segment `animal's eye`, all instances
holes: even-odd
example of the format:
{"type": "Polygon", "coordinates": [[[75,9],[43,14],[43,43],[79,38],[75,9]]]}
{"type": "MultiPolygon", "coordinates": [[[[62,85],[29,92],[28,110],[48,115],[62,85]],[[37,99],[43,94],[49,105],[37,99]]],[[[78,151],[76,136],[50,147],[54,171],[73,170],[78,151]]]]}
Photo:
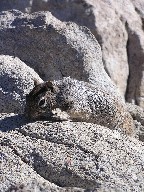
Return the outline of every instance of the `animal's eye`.
{"type": "Polygon", "coordinates": [[[46,102],[45,98],[43,98],[38,102],[38,106],[41,107],[45,107],[46,106],[46,102]]]}

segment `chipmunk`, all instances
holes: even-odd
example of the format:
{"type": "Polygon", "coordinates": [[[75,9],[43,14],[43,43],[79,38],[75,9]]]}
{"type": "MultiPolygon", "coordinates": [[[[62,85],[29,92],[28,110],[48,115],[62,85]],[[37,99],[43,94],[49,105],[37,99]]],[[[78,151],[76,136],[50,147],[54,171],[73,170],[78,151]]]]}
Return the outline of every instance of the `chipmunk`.
{"type": "Polygon", "coordinates": [[[61,121],[65,120],[80,121],[93,123],[97,124],[113,129],[120,130],[125,133],[129,135],[133,135],[134,127],[133,120],[131,116],[127,111],[123,102],[119,96],[115,95],[115,96],[110,93],[104,88],[103,88],[98,85],[94,85],[87,82],[79,81],[75,79],[69,77],[65,77],[61,80],[48,81],[40,83],[35,80],[35,86],[31,92],[26,96],[26,100],[25,115],[32,119],[42,119],[40,118],[51,120],[61,120],[61,121]]]}

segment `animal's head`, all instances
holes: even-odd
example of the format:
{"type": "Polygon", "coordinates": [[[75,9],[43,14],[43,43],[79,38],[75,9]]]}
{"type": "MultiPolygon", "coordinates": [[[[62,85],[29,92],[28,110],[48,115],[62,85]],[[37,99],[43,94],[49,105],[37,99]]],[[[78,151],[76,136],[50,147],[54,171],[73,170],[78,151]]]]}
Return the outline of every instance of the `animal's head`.
{"type": "Polygon", "coordinates": [[[25,114],[28,118],[32,119],[49,118],[52,116],[52,111],[55,107],[56,103],[56,92],[58,91],[58,87],[54,86],[52,81],[48,81],[43,83],[40,83],[36,80],[34,80],[34,87],[32,91],[27,95],[26,94],[26,99],[25,114]]]}

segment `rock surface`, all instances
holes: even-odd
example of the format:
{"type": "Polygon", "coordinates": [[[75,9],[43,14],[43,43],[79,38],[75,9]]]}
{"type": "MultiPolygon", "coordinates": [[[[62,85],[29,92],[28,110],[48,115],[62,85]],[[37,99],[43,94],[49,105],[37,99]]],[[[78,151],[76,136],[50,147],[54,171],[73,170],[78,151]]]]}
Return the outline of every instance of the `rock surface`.
{"type": "MultiPolygon", "coordinates": [[[[39,185],[43,192],[44,191],[51,191],[52,188],[54,191],[58,191],[59,188],[53,184],[45,180],[40,176],[29,166],[16,154],[15,153],[14,148],[6,146],[3,146],[6,144],[2,143],[1,144],[3,144],[0,146],[1,154],[0,153],[1,161],[1,174],[2,174],[0,187],[1,191],[1,192],[10,191],[8,192],[15,191],[19,191],[23,189],[23,191],[23,192],[29,189],[38,191],[39,187],[39,185]],[[24,191],[23,187],[24,188],[26,189],[24,191]]],[[[3,141],[6,142],[6,141],[7,140],[3,141]]]]}
{"type": "MultiPolygon", "coordinates": [[[[3,181],[0,187],[5,192],[6,186],[10,188],[10,183],[15,185],[16,181],[15,180],[17,175],[19,175],[19,171],[17,172],[17,167],[21,172],[21,173],[25,178],[31,175],[35,174],[36,180],[42,177],[42,182],[45,181],[47,186],[48,181],[62,187],[76,187],[88,189],[108,192],[109,191],[141,191],[144,187],[144,172],[143,168],[144,164],[144,147],[143,143],[133,138],[130,138],[122,135],[116,131],[112,131],[106,128],[88,123],[58,122],[52,123],[47,121],[27,122],[22,115],[8,114],[1,114],[0,123],[1,131],[0,133],[2,149],[3,149],[1,153],[3,166],[2,165],[3,181]],[[10,167],[9,161],[13,163],[10,167]],[[11,172],[6,171],[11,168],[11,172]]],[[[21,177],[18,178],[21,184],[21,177]]]]}
{"type": "Polygon", "coordinates": [[[143,21],[144,18],[144,1],[142,0],[131,0],[134,6],[136,11],[140,16],[142,20],[143,23],[144,19],[143,21]]]}
{"type": "Polygon", "coordinates": [[[1,182],[0,186],[1,192],[35,192],[33,191],[40,192],[84,192],[84,190],[79,188],[72,187],[66,188],[62,188],[52,183],[51,183],[42,177],[33,170],[29,165],[20,158],[13,147],[11,145],[10,147],[4,146],[7,143],[0,143],[2,144],[0,147],[1,151],[0,155],[1,171],[2,176],[1,178],[1,182]]]}
{"type": "Polygon", "coordinates": [[[39,191],[48,192],[93,192],[126,192],[133,191],[135,192],[144,190],[144,142],[144,116],[143,109],[131,104],[127,104],[127,108],[134,120],[138,137],[134,138],[126,136],[115,130],[111,130],[106,127],[90,123],[65,121],[59,122],[42,121],[30,122],[21,114],[17,115],[13,113],[23,113],[25,101],[25,96],[33,87],[33,77],[40,80],[58,80],[65,76],[70,76],[79,80],[87,81],[99,86],[101,90],[106,89],[112,97],[117,95],[117,89],[106,73],[103,66],[103,60],[108,73],[120,88],[122,93],[125,93],[128,78],[127,95],[127,100],[133,103],[143,106],[143,41],[143,2],[140,0],[115,1],[111,0],[94,1],[80,0],[62,0],[61,3],[55,0],[3,1],[0,1],[0,9],[4,10],[11,8],[17,8],[24,12],[33,12],[35,8],[40,9],[51,10],[55,17],[48,12],[42,12],[31,14],[25,14],[17,10],[2,12],[0,14],[0,55],[0,88],[0,135],[0,182],[0,190],[3,192],[9,192],[13,191],[22,192],[39,191]],[[100,46],[94,37],[86,27],[82,27],[70,22],[62,22],[54,17],[59,18],[64,21],[74,21],[79,24],[88,26],[97,38],[102,47],[103,55],[103,59],[102,56],[100,46]],[[128,67],[131,71],[128,77],[128,67]]]}
{"type": "Polygon", "coordinates": [[[69,77],[65,77],[61,80],[53,81],[48,81],[41,83],[38,82],[30,93],[27,95],[26,100],[25,115],[29,118],[35,120],[39,119],[54,120],[58,120],[60,121],[65,120],[69,120],[83,122],[95,123],[95,124],[104,126],[114,130],[118,130],[123,133],[128,135],[135,136],[135,129],[132,117],[127,111],[125,104],[119,96],[116,93],[112,94],[108,87],[102,87],[100,83],[94,85],[87,82],[79,81],[75,79],[69,77]]]}
{"type": "Polygon", "coordinates": [[[106,70],[112,79],[118,86],[120,88],[122,95],[126,94],[126,100],[133,103],[144,107],[144,72],[143,68],[144,62],[144,31],[143,27],[144,23],[144,4],[143,0],[126,0],[128,1],[121,0],[117,1],[113,0],[99,0],[95,2],[94,0],[84,0],[78,1],[74,0],[64,0],[59,3],[55,0],[44,1],[34,0],[31,11],[46,10],[51,11],[54,16],[63,21],[73,21],[80,25],[83,25],[88,27],[96,37],[102,48],[103,55],[103,59],[106,70]]]}
{"type": "Polygon", "coordinates": [[[125,93],[127,84],[127,80],[129,72],[128,68],[126,48],[126,44],[128,37],[125,27],[122,23],[119,17],[115,11],[112,6],[111,6],[105,2],[100,0],[96,1],[90,0],[84,0],[78,1],[74,0],[64,0],[59,2],[55,0],[44,1],[34,0],[32,8],[32,12],[40,10],[49,10],[57,18],[63,21],[72,21],[80,25],[87,26],[96,37],[102,48],[103,56],[103,60],[106,70],[112,79],[119,87],[123,96],[125,93]]]}
{"type": "Polygon", "coordinates": [[[37,72],[43,80],[49,80],[60,79],[64,76],[70,76],[79,80],[88,81],[94,83],[101,82],[109,87],[114,87],[111,80],[106,73],[103,66],[100,46],[97,41],[87,28],[79,26],[73,23],[65,23],[58,20],[54,17],[48,12],[43,12],[35,13],[30,15],[26,14],[16,11],[11,11],[7,12],[0,12],[0,38],[1,44],[0,49],[0,53],[3,54],[13,55],[18,57],[37,72]]]}
{"type": "Polygon", "coordinates": [[[144,107],[144,78],[143,65],[144,51],[143,53],[144,46],[143,41],[144,33],[143,29],[144,17],[144,12],[143,10],[144,4],[143,0],[130,0],[124,1],[104,0],[95,2],[94,0],[82,0],[78,1],[68,0],[59,1],[53,0],[28,0],[30,5],[22,5],[22,2],[17,0],[17,8],[14,2],[7,2],[4,6],[4,1],[1,1],[0,4],[1,10],[7,10],[10,8],[16,8],[22,11],[27,12],[34,12],[42,10],[46,11],[47,10],[51,12],[54,16],[62,21],[72,21],[80,25],[87,26],[95,36],[102,47],[103,59],[106,71],[112,79],[118,86],[123,96],[125,95],[127,101],[144,107]]]}
{"type": "MultiPolygon", "coordinates": [[[[103,55],[103,59],[106,70],[112,79],[118,86],[120,89],[122,94],[126,96],[127,101],[131,102],[144,107],[144,78],[143,65],[144,51],[143,53],[144,46],[143,41],[144,43],[143,34],[144,12],[143,10],[144,4],[143,0],[130,0],[124,1],[104,0],[95,2],[94,0],[82,0],[78,1],[74,0],[65,0],[61,1],[51,0],[31,0],[30,12],[46,10],[50,11],[54,16],[63,21],[73,21],[77,24],[87,26],[92,32],[96,37],[102,48],[103,55]]],[[[0,4],[3,10],[9,9],[10,5],[10,2],[5,3],[5,8],[3,8],[3,0],[0,4]]],[[[17,8],[14,3],[11,3],[11,8],[17,8]]],[[[23,8],[19,7],[22,12],[27,7],[23,5],[23,8]]]]}
{"type": "MultiPolygon", "coordinates": [[[[60,79],[64,76],[70,76],[79,80],[87,81],[105,88],[113,95],[117,94],[117,89],[105,71],[103,66],[100,46],[94,37],[87,28],[79,26],[73,23],[65,23],[58,20],[54,17],[48,12],[41,12],[29,15],[28,14],[24,14],[18,11],[9,11],[5,12],[1,12],[0,15],[0,38],[1,42],[0,51],[1,54],[6,54],[19,57],[23,61],[37,72],[43,80],[54,80],[60,79]]],[[[8,111],[11,112],[18,112],[16,111],[8,111]]]]}
{"type": "Polygon", "coordinates": [[[40,79],[38,80],[42,82],[42,81],[38,75],[34,70],[29,67],[19,59],[11,56],[5,55],[0,55],[0,112],[3,113],[7,113],[11,112],[16,113],[22,113],[24,112],[25,98],[26,94],[28,94],[33,87],[34,86],[33,79],[33,78],[40,79]]]}

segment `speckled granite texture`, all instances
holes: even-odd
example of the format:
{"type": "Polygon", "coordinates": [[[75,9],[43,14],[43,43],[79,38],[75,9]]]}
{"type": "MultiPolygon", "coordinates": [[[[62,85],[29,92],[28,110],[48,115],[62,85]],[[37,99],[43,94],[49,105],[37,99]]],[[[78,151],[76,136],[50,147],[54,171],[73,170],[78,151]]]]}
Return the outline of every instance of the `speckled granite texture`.
{"type": "Polygon", "coordinates": [[[54,17],[50,12],[41,12],[30,14],[25,14],[19,11],[14,10],[12,11],[6,11],[0,13],[0,39],[2,46],[0,46],[0,54],[4,54],[11,55],[18,57],[37,72],[43,80],[56,80],[60,79],[65,76],[70,76],[77,79],[94,83],[101,83],[101,86],[106,86],[112,93],[115,92],[116,88],[107,74],[104,69],[102,58],[101,48],[97,41],[88,28],[81,26],[76,25],[75,23],[69,22],[62,22],[54,17]]]}
{"type": "Polygon", "coordinates": [[[0,113],[14,112],[15,113],[22,113],[24,112],[25,98],[26,94],[28,94],[33,87],[33,78],[37,78],[38,79],[42,82],[41,78],[39,76],[33,69],[29,67],[23,62],[19,59],[18,58],[6,55],[0,55],[0,113]]]}
{"type": "MultiPolygon", "coordinates": [[[[88,29],[70,22],[68,23],[62,22],[57,19],[48,12],[42,12],[31,14],[24,14],[19,11],[14,10],[0,13],[0,55],[0,86],[0,187],[1,192],[31,192],[35,191],[40,192],[107,192],[140,192],[144,190],[144,154],[143,133],[143,114],[140,109],[136,109],[133,105],[127,108],[135,121],[137,136],[136,138],[126,136],[116,130],[111,130],[113,127],[108,122],[104,122],[105,127],[96,124],[85,122],[59,121],[28,121],[23,114],[25,103],[25,96],[34,86],[33,77],[41,80],[56,80],[56,82],[66,76],[93,83],[97,88],[96,95],[85,100],[91,104],[91,99],[99,96],[99,92],[105,90],[96,104],[100,104],[105,111],[108,106],[111,112],[112,98],[116,97],[119,105],[125,105],[120,96],[116,87],[109,78],[104,69],[102,59],[101,49],[97,41],[88,29]]],[[[85,93],[81,99],[76,96],[76,109],[83,108],[86,104],[84,97],[89,95],[85,93]]],[[[120,107],[117,108],[122,114],[116,118],[121,121],[121,117],[126,117],[120,107]]],[[[73,88],[73,95],[77,93],[81,94],[83,93],[73,88]]],[[[92,106],[88,112],[97,110],[92,106]]],[[[81,85],[79,81],[74,80],[76,84],[81,85]]],[[[103,121],[107,118],[104,116],[103,121]]]]}
{"type": "Polygon", "coordinates": [[[76,187],[100,191],[126,192],[127,191],[142,191],[144,188],[144,169],[143,171],[144,163],[144,144],[136,139],[121,135],[119,132],[110,130],[104,127],[88,123],[72,122],[58,122],[52,123],[47,121],[27,122],[25,118],[21,115],[7,114],[0,115],[0,125],[1,129],[0,136],[1,148],[2,146],[1,154],[3,166],[1,166],[1,170],[3,177],[3,181],[0,185],[0,187],[4,192],[11,184],[15,185],[17,182],[24,183],[33,180],[33,177],[38,180],[41,176],[45,182],[46,181],[52,182],[61,187],[76,187]],[[28,178],[24,180],[23,178],[28,178]]]}

